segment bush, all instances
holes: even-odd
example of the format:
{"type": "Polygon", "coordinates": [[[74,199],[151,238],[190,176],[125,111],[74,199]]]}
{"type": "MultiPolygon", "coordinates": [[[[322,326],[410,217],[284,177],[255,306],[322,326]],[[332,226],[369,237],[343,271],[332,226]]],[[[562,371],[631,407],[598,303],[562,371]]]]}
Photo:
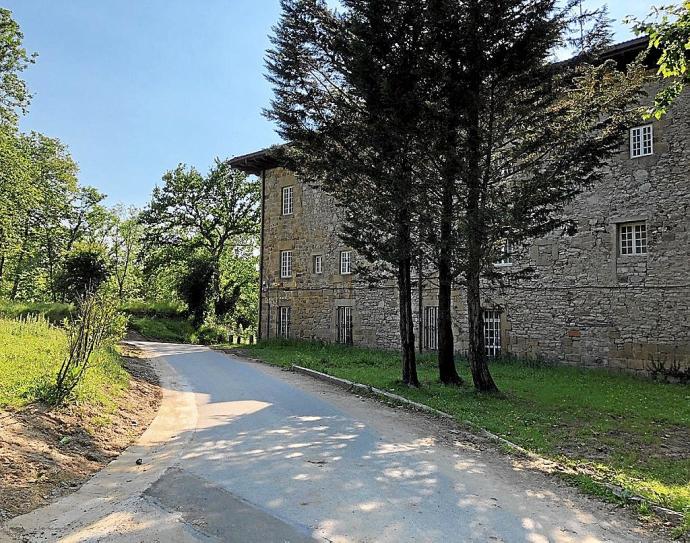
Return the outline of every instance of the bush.
{"type": "Polygon", "coordinates": [[[55,405],[60,405],[69,397],[83,378],[92,360],[92,354],[98,349],[110,346],[123,337],[126,326],[126,320],[123,316],[118,314],[114,300],[102,293],[93,293],[78,299],[77,304],[76,318],[67,326],[68,346],[68,351],[58,372],[52,392],[46,391],[48,401],[55,405]]]}
{"type": "Polygon", "coordinates": [[[109,273],[101,248],[81,247],[74,250],[66,257],[56,281],[57,288],[68,301],[75,301],[84,296],[89,292],[94,292],[108,279],[109,273]]]}
{"type": "Polygon", "coordinates": [[[195,333],[191,336],[192,343],[196,343],[205,345],[218,344],[226,342],[228,338],[228,332],[226,328],[217,324],[206,323],[201,325],[195,333]]]}

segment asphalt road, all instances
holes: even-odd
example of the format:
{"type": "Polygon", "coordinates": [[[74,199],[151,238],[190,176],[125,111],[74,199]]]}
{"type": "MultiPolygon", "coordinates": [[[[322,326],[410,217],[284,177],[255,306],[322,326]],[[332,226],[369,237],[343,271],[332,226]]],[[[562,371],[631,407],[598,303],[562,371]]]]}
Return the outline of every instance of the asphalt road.
{"type": "Polygon", "coordinates": [[[590,499],[544,475],[527,470],[487,446],[455,438],[440,421],[351,395],[324,383],[200,347],[163,344],[145,344],[158,364],[175,370],[166,387],[173,389],[163,401],[178,411],[166,414],[166,431],[151,427],[152,436],[129,458],[123,454],[121,471],[106,469],[96,489],[83,488],[67,502],[14,523],[14,533],[22,533],[27,541],[172,541],[291,542],[321,541],[374,542],[560,542],[637,541],[658,540],[642,533],[628,514],[590,499]],[[78,494],[91,495],[110,485],[118,490],[118,497],[81,503],[78,494]],[[144,456],[144,470],[132,478],[131,457],[144,456]],[[77,508],[84,508],[82,517],[68,515],[77,508]]]}

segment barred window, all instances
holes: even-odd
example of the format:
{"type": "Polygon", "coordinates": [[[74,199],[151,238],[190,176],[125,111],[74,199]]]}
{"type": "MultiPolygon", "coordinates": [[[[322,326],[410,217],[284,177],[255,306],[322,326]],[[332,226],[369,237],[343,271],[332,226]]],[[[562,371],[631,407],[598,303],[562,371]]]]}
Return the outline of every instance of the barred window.
{"type": "Polygon", "coordinates": [[[293,187],[289,186],[282,189],[282,215],[289,215],[293,214],[293,187]]]}
{"type": "Polygon", "coordinates": [[[650,124],[632,128],[630,131],[630,157],[635,158],[652,155],[653,153],[653,126],[650,124]]]}
{"type": "Polygon", "coordinates": [[[484,339],[486,354],[490,357],[496,357],[500,355],[501,351],[501,342],[500,311],[494,310],[486,310],[483,315],[484,319],[484,339]]]}
{"type": "Polygon", "coordinates": [[[627,223],[619,225],[619,243],[621,255],[639,255],[647,253],[647,236],[646,223],[641,222],[635,223],[627,223]]]}
{"type": "Polygon", "coordinates": [[[427,350],[438,350],[438,306],[429,306],[424,308],[424,348],[427,350]]]}
{"type": "Polygon", "coordinates": [[[277,335],[283,338],[290,338],[290,330],[291,308],[288,306],[278,306],[278,312],[277,335]]]}
{"type": "Polygon", "coordinates": [[[341,251],[340,256],[340,274],[347,275],[352,273],[352,262],[351,251],[341,251]]]}
{"type": "Polygon", "coordinates": [[[351,345],[352,343],[352,308],[349,306],[342,306],[337,308],[337,342],[342,344],[351,345]]]}
{"type": "Polygon", "coordinates": [[[288,278],[292,277],[292,251],[281,251],[280,256],[280,274],[281,278],[288,278]]]}
{"type": "Polygon", "coordinates": [[[322,255],[315,255],[313,261],[313,270],[314,274],[322,274],[323,272],[323,259],[322,255]]]}

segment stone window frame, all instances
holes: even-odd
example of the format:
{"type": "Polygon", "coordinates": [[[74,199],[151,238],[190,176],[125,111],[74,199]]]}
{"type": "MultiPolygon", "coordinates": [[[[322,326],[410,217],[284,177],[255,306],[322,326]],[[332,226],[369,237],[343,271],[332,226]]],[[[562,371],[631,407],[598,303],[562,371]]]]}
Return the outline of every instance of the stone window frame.
{"type": "Polygon", "coordinates": [[[314,255],[313,256],[313,264],[312,269],[314,274],[320,275],[323,274],[323,255],[321,254],[316,254],[314,255]]]}
{"type": "Polygon", "coordinates": [[[352,275],[352,251],[347,249],[340,251],[339,265],[340,275],[352,275]]]}
{"type": "Polygon", "coordinates": [[[281,192],[281,211],[282,216],[289,216],[294,214],[294,186],[292,185],[282,187],[281,192]]]}
{"type": "Polygon", "coordinates": [[[648,229],[646,220],[634,220],[632,221],[621,221],[616,223],[617,256],[621,257],[645,257],[648,253],[648,229]],[[626,248],[631,252],[623,252],[626,248]]]}
{"type": "Polygon", "coordinates": [[[629,131],[629,153],[630,159],[636,159],[655,155],[654,154],[654,127],[652,123],[632,127],[629,131]],[[645,132],[648,128],[648,133],[645,132]]]}
{"type": "Polygon", "coordinates": [[[293,250],[280,250],[280,279],[287,279],[293,277],[293,270],[292,266],[293,258],[293,250]]]}

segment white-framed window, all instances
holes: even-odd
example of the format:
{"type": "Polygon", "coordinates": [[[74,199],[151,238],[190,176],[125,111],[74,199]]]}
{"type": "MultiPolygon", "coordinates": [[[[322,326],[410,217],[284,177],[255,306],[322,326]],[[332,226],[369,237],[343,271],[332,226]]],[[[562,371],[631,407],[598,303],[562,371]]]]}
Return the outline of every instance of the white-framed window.
{"type": "Polygon", "coordinates": [[[313,273],[316,274],[322,274],[323,272],[323,256],[321,255],[315,255],[313,258],[313,273]]]}
{"type": "Polygon", "coordinates": [[[427,350],[438,350],[438,306],[428,306],[424,308],[424,348],[427,350]]]}
{"type": "Polygon", "coordinates": [[[282,215],[289,215],[293,214],[294,207],[293,192],[293,186],[289,186],[282,189],[282,215]]]}
{"type": "Polygon", "coordinates": [[[653,153],[653,125],[649,124],[632,128],[630,131],[630,158],[637,158],[652,155],[653,153]]]}
{"type": "Polygon", "coordinates": [[[277,336],[284,338],[290,338],[290,330],[291,308],[288,306],[279,306],[278,309],[277,336]]]}
{"type": "Polygon", "coordinates": [[[619,237],[619,250],[621,255],[640,255],[647,254],[647,231],[645,222],[633,222],[629,223],[623,223],[618,225],[619,237]]]}
{"type": "Polygon", "coordinates": [[[513,244],[508,240],[504,240],[501,244],[500,251],[501,251],[499,260],[496,261],[495,265],[500,267],[503,266],[511,266],[513,262],[512,263],[513,244]]]}
{"type": "Polygon", "coordinates": [[[353,341],[352,338],[352,307],[348,306],[337,307],[337,342],[341,344],[351,345],[353,341]]]}
{"type": "Polygon", "coordinates": [[[352,273],[352,258],[351,251],[340,251],[340,275],[347,275],[352,273]]]}
{"type": "Polygon", "coordinates": [[[292,251],[281,251],[280,256],[280,278],[288,278],[292,277],[292,251]]]}
{"type": "Polygon", "coordinates": [[[500,311],[494,310],[485,310],[483,315],[484,325],[484,336],[485,350],[488,357],[496,357],[500,355],[501,351],[501,315],[500,311]]]}

